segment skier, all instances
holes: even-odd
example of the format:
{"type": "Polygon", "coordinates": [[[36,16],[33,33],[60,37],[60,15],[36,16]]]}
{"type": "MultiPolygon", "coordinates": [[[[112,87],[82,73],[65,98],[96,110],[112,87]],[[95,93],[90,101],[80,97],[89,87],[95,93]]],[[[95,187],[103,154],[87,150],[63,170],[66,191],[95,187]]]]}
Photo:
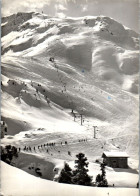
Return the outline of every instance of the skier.
{"type": "Polygon", "coordinates": [[[49,61],[54,62],[54,57],[50,57],[49,61]]]}
{"type": "Polygon", "coordinates": [[[31,85],[33,88],[33,82],[31,80],[31,85]]]}
{"type": "Polygon", "coordinates": [[[68,155],[71,156],[71,152],[69,151],[68,150],[68,155]]]}
{"type": "Polygon", "coordinates": [[[47,101],[48,105],[50,105],[50,101],[47,97],[47,101]]]}

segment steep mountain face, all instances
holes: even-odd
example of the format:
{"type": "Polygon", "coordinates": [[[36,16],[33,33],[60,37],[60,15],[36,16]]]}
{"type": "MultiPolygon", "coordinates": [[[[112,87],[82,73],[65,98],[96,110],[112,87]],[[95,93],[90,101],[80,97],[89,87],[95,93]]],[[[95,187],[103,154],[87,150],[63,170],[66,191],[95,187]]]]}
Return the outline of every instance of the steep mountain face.
{"type": "MultiPolygon", "coordinates": [[[[90,139],[93,138],[93,129],[92,125],[98,125],[99,129],[98,136],[102,143],[94,146],[94,152],[96,156],[104,150],[117,149],[126,151],[133,156],[137,158],[138,140],[137,142],[138,126],[138,73],[139,67],[138,63],[139,49],[139,45],[138,34],[122,25],[111,18],[102,16],[96,17],[91,16],[76,18],[54,18],[38,13],[19,13],[2,19],[2,37],[1,41],[2,45],[2,120],[6,121],[10,137],[3,139],[3,144],[10,142],[19,145],[29,144],[31,139],[35,145],[44,141],[46,137],[52,140],[60,141],[59,135],[62,138],[68,138],[72,141],[76,138],[88,136],[90,139]],[[70,113],[71,109],[84,116],[85,119],[82,127],[79,120],[77,117],[77,122],[73,122],[73,117],[70,113]],[[103,150],[100,148],[106,140],[106,145],[103,150]],[[114,138],[115,142],[110,138],[114,138]]],[[[87,148],[87,153],[92,157],[91,145],[89,151],[87,148]]]]}

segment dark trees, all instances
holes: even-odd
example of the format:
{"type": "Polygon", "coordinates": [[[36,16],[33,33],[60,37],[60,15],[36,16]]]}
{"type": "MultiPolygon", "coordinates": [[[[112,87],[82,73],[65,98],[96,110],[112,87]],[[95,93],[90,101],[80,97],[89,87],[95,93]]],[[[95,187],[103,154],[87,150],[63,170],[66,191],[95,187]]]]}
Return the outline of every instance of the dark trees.
{"type": "Polygon", "coordinates": [[[73,179],[72,177],[73,184],[83,185],[87,186],[91,186],[92,184],[92,177],[88,175],[88,171],[87,167],[88,169],[88,165],[89,163],[87,161],[87,157],[86,159],[85,154],[81,153],[80,152],[77,156],[76,154],[77,160],[75,160],[75,165],[76,163],[75,168],[77,169],[73,171],[73,179]]]}
{"type": "Polygon", "coordinates": [[[66,162],[64,166],[64,167],[61,172],[59,177],[58,182],[63,183],[73,184],[72,183],[72,171],[68,164],[66,162]]]}
{"type": "Polygon", "coordinates": [[[1,160],[7,163],[12,165],[13,164],[12,161],[14,157],[17,158],[18,156],[17,148],[13,146],[9,145],[8,145],[6,146],[5,147],[5,148],[1,146],[1,160]]]}
{"type": "Polygon", "coordinates": [[[106,178],[105,165],[104,163],[101,163],[100,168],[101,166],[101,174],[98,174],[96,177],[96,183],[98,187],[108,187],[108,183],[106,178]]]}

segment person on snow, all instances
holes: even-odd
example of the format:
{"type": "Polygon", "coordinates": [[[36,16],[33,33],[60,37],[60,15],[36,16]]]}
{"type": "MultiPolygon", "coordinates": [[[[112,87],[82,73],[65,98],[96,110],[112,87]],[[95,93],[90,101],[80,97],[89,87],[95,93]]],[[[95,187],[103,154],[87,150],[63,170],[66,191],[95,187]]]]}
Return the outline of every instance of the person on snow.
{"type": "Polygon", "coordinates": [[[54,62],[54,57],[50,57],[49,61],[54,62]]]}

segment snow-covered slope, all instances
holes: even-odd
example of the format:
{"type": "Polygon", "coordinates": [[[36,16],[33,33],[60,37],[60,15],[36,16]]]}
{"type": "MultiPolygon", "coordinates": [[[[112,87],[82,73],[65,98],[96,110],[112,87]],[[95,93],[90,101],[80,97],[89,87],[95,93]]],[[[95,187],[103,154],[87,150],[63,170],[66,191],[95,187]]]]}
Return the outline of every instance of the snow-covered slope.
{"type": "Polygon", "coordinates": [[[2,170],[1,175],[2,179],[1,184],[1,195],[4,196],[12,195],[13,196],[21,196],[25,195],[32,196],[32,195],[37,196],[54,196],[58,195],[69,196],[73,195],[78,196],[78,195],[83,196],[89,196],[95,194],[97,195],[95,196],[106,196],[104,195],[118,196],[118,194],[121,196],[125,196],[130,195],[137,196],[138,194],[138,189],[130,188],[123,188],[125,189],[120,188],[116,189],[117,188],[110,188],[104,189],[106,188],[101,188],[89,187],[72,185],[60,184],[53,182],[37,178],[25,172],[11,166],[10,166],[3,162],[1,162],[1,166],[2,170]]]}
{"type": "Polygon", "coordinates": [[[84,152],[90,161],[94,162],[97,158],[101,157],[103,151],[111,150],[126,151],[133,160],[133,165],[138,158],[138,58],[139,52],[138,43],[138,34],[110,18],[104,16],[94,17],[89,16],[78,18],[54,18],[38,13],[18,13],[17,15],[13,15],[2,19],[2,89],[2,119],[8,124],[8,135],[2,140],[2,144],[5,145],[10,143],[21,148],[24,156],[28,155],[30,157],[23,168],[18,160],[18,167],[27,171],[31,161],[32,155],[51,161],[55,164],[60,160],[74,161],[76,154],[80,151],[84,152]],[[46,153],[46,146],[38,151],[37,147],[52,142],[56,142],[56,148],[48,147],[50,153],[46,153]],[[83,115],[84,121],[82,126],[78,116],[74,123],[74,118],[71,112],[72,108],[76,112],[83,115]],[[93,138],[93,125],[98,126],[97,140],[93,138]],[[32,148],[36,147],[37,151],[27,152],[23,151],[25,145],[32,148]],[[61,146],[61,141],[64,145],[66,140],[69,144],[61,146]],[[72,154],[72,156],[67,155],[69,150],[72,154]],[[50,61],[50,57],[54,57],[54,61],[50,61]],[[85,139],[87,142],[78,142],[85,139]]]}

